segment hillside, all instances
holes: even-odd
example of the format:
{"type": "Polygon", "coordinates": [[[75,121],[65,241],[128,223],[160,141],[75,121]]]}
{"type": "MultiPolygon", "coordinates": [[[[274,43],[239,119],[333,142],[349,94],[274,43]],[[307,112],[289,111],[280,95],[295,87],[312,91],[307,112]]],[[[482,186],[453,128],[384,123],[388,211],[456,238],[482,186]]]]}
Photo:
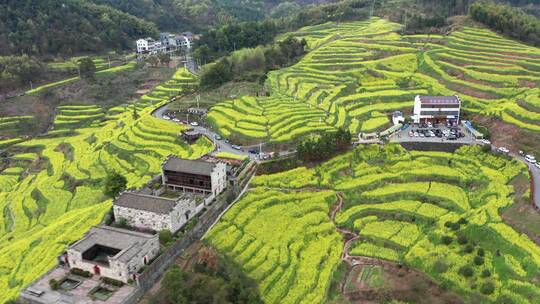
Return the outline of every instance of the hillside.
{"type": "Polygon", "coordinates": [[[81,0],[47,0],[43,1],[29,0],[16,1],[10,0],[0,3],[0,55],[21,54],[37,55],[58,54],[68,55],[81,52],[97,52],[112,48],[121,49],[132,48],[133,40],[137,37],[157,34],[157,28],[151,23],[109,7],[97,5],[81,0]]]}
{"type": "MultiPolygon", "coordinates": [[[[85,52],[99,52],[112,49],[132,49],[134,39],[146,36],[156,36],[159,30],[200,32],[218,25],[240,21],[253,21],[262,19],[283,1],[265,0],[232,1],[228,0],[182,1],[150,1],[142,0],[130,1],[92,0],[47,0],[43,1],[31,0],[10,0],[0,3],[0,56],[25,54],[32,55],[69,55],[85,52]]],[[[303,0],[298,2],[305,4],[324,1],[303,0]]]]}
{"type": "Polygon", "coordinates": [[[267,141],[280,143],[292,140],[314,131],[335,129],[339,127],[347,127],[352,133],[376,131],[388,121],[380,118],[382,114],[397,110],[411,111],[415,94],[451,95],[460,94],[467,112],[500,118],[504,121],[535,133],[540,132],[540,117],[538,93],[539,78],[540,50],[502,37],[488,30],[466,27],[447,36],[429,35],[400,35],[395,32],[402,26],[380,19],[368,21],[338,24],[329,23],[301,29],[292,35],[307,40],[311,51],[297,65],[269,73],[266,85],[272,96],[263,98],[242,98],[217,104],[208,115],[208,121],[226,137],[234,134],[243,142],[267,141]]]}
{"type": "MultiPolygon", "coordinates": [[[[212,150],[212,143],[202,139],[191,146],[178,139],[178,134],[184,127],[153,118],[149,113],[157,106],[195,84],[193,76],[181,68],[170,80],[162,84],[133,104],[114,107],[107,110],[97,105],[69,105],[59,106],[54,121],[54,130],[43,136],[30,140],[17,139],[0,141],[0,149],[19,142],[8,150],[10,161],[7,168],[3,162],[0,177],[0,253],[0,304],[16,296],[21,288],[47,271],[55,264],[55,257],[63,251],[65,246],[81,237],[89,227],[98,223],[111,206],[111,200],[103,194],[103,180],[112,169],[128,179],[128,187],[139,187],[159,171],[162,160],[172,153],[187,158],[197,158],[212,150]],[[134,117],[135,108],[140,118],[134,117]]],[[[0,117],[0,127],[11,122],[0,117]]]]}
{"type": "MultiPolygon", "coordinates": [[[[454,153],[406,151],[398,145],[390,144],[383,147],[377,145],[365,146],[312,168],[303,167],[271,175],[256,176],[251,188],[235,206],[231,208],[209,234],[209,242],[240,265],[245,272],[258,283],[264,303],[328,303],[328,292],[342,258],[349,270],[356,260],[361,265],[369,256],[412,266],[428,274],[447,289],[456,290],[467,303],[537,303],[540,298],[538,276],[540,265],[540,247],[525,236],[518,233],[501,220],[498,210],[512,204],[514,188],[511,181],[517,176],[528,173],[525,164],[483,152],[477,147],[465,147],[454,153]]],[[[388,300],[395,299],[409,303],[464,303],[460,301],[429,301],[434,294],[423,295],[427,287],[419,284],[413,293],[397,292],[383,288],[380,297],[372,290],[365,294],[372,299],[388,300]]],[[[347,288],[362,277],[347,279],[347,288]]],[[[344,299],[337,298],[333,303],[349,303],[344,299]]],[[[404,275],[407,269],[398,270],[404,275]]],[[[382,265],[394,265],[384,261],[382,265]]]]}

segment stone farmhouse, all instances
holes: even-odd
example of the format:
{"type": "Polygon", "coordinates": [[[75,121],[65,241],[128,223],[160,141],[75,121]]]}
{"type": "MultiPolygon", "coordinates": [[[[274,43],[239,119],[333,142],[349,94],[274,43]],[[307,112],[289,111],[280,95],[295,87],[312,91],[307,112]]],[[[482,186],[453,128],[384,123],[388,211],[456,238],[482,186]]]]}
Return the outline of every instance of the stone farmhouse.
{"type": "Polygon", "coordinates": [[[112,278],[126,283],[131,279],[136,279],[137,271],[150,262],[159,252],[159,240],[157,234],[149,234],[100,225],[90,229],[83,238],[72,245],[67,250],[67,261],[70,268],[78,268],[100,276],[112,278]]]}
{"type": "Polygon", "coordinates": [[[125,219],[128,225],[138,228],[150,229],[156,231],[167,229],[174,233],[180,229],[184,225],[197,213],[196,202],[196,196],[186,193],[175,199],[166,198],[136,193],[124,192],[113,202],[114,216],[116,220],[121,219],[125,219]]]}
{"type": "Polygon", "coordinates": [[[223,161],[214,163],[201,160],[191,160],[183,159],[173,156],[169,156],[162,166],[162,184],[168,188],[177,191],[192,192],[196,193],[209,194],[211,199],[219,195],[225,189],[227,181],[226,165],[223,161]]]}

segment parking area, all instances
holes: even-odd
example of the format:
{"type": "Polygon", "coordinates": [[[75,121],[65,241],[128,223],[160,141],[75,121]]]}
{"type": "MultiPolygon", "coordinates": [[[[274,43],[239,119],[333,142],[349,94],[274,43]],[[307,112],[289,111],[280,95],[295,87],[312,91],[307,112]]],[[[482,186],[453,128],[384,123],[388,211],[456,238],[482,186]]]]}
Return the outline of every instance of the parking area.
{"type": "Polygon", "coordinates": [[[392,136],[392,141],[403,142],[446,142],[444,141],[459,143],[466,143],[468,144],[476,142],[476,139],[469,133],[461,127],[447,124],[437,124],[425,123],[416,124],[414,123],[410,125],[404,125],[403,128],[392,136]]]}

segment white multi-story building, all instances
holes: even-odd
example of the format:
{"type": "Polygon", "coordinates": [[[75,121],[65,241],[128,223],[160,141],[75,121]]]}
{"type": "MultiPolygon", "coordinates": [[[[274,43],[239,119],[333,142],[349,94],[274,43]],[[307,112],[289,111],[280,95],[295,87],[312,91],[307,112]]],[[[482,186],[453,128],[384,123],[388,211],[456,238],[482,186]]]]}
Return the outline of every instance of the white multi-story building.
{"type": "Polygon", "coordinates": [[[82,239],[70,246],[67,250],[67,261],[70,268],[78,268],[93,273],[93,274],[118,280],[126,283],[131,279],[135,280],[138,271],[159,254],[159,238],[157,234],[148,234],[106,226],[97,226],[91,228],[82,239]]]}
{"type": "Polygon", "coordinates": [[[170,156],[162,166],[162,183],[170,189],[188,192],[194,192],[198,193],[209,194],[214,197],[221,193],[225,189],[227,181],[226,164],[222,162],[210,162],[199,160],[190,160],[178,158],[179,157],[170,156]]]}
{"type": "Polygon", "coordinates": [[[149,38],[145,38],[143,39],[139,39],[136,41],[137,49],[137,53],[140,54],[155,54],[163,52],[166,50],[166,46],[162,44],[162,42],[154,40],[155,39],[149,38]]]}
{"type": "Polygon", "coordinates": [[[414,123],[429,122],[444,122],[459,123],[461,102],[460,98],[457,95],[453,96],[427,96],[417,95],[415,98],[413,114],[414,123]]]}
{"type": "Polygon", "coordinates": [[[194,195],[184,194],[175,199],[171,199],[149,195],[126,192],[123,192],[113,203],[114,216],[116,220],[125,219],[128,225],[138,228],[150,229],[156,231],[167,229],[174,233],[180,229],[184,225],[196,214],[196,199],[194,195]]]}

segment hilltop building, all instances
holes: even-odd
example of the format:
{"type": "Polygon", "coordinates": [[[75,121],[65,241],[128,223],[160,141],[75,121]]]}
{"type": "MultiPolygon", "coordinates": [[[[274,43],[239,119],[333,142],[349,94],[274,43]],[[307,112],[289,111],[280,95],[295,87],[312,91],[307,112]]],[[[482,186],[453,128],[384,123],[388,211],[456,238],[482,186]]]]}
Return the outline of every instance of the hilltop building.
{"type": "Polygon", "coordinates": [[[116,220],[121,219],[125,219],[128,225],[138,228],[150,229],[156,231],[167,229],[174,233],[187,223],[197,212],[196,207],[196,198],[194,195],[184,194],[175,199],[172,199],[136,193],[124,192],[113,202],[114,216],[116,220]]]}
{"type": "Polygon", "coordinates": [[[457,95],[451,96],[428,96],[416,95],[414,103],[413,118],[415,123],[430,122],[448,122],[456,124],[459,123],[461,103],[460,99],[457,95]]]}
{"type": "Polygon", "coordinates": [[[67,261],[70,268],[78,268],[100,276],[107,277],[127,283],[128,280],[136,278],[137,271],[150,262],[159,252],[159,240],[157,234],[153,235],[106,226],[97,226],[90,229],[83,238],[72,245],[67,250],[67,261]]]}
{"type": "Polygon", "coordinates": [[[173,190],[178,190],[186,192],[193,192],[197,193],[210,194],[212,198],[218,195],[225,189],[227,179],[226,168],[226,164],[222,162],[213,163],[200,160],[190,160],[178,158],[179,157],[169,156],[162,166],[162,184],[173,190]]]}

